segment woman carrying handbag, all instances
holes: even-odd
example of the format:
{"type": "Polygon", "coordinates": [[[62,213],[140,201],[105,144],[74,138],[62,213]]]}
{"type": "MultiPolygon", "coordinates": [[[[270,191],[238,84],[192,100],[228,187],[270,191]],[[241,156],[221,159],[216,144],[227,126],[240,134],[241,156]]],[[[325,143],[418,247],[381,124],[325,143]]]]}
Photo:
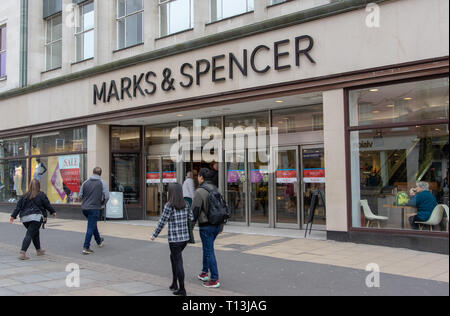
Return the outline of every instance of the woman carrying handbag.
{"type": "Polygon", "coordinates": [[[45,224],[47,220],[47,210],[56,219],[56,213],[54,209],[51,205],[45,193],[40,191],[40,183],[37,179],[33,179],[30,184],[28,192],[20,199],[14,211],[11,215],[10,221],[11,225],[17,217],[20,216],[21,221],[27,230],[27,232],[22,244],[22,248],[19,255],[19,260],[26,260],[31,259],[25,255],[31,243],[32,241],[37,251],[37,256],[41,256],[45,255],[45,250],[41,249],[39,232],[41,225],[45,224]]]}
{"type": "Polygon", "coordinates": [[[190,239],[188,225],[188,221],[193,221],[193,215],[188,204],[184,201],[182,186],[179,184],[170,184],[168,191],[168,201],[165,206],[157,227],[151,238],[152,241],[155,240],[162,230],[168,221],[168,237],[170,252],[170,258],[172,266],[173,280],[170,290],[174,292],[173,294],[179,296],[186,296],[186,292],[184,282],[185,275],[184,273],[182,253],[190,239]]]}

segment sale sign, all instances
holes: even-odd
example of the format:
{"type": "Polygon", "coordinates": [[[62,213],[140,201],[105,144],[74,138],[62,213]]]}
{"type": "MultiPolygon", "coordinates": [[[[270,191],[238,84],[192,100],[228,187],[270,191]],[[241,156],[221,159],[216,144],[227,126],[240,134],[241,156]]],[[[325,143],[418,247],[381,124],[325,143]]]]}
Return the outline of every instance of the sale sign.
{"type": "Polygon", "coordinates": [[[297,170],[295,169],[283,169],[281,170],[277,170],[276,175],[277,179],[277,183],[283,184],[284,183],[295,183],[298,181],[297,178],[297,170]]]}
{"type": "Polygon", "coordinates": [[[304,169],[303,176],[303,181],[306,183],[325,183],[325,169],[323,168],[314,168],[310,169],[304,169]]]}
{"type": "Polygon", "coordinates": [[[72,192],[79,192],[80,186],[80,155],[72,155],[68,156],[61,156],[58,160],[58,164],[60,172],[64,185],[72,192]]]}
{"type": "Polygon", "coordinates": [[[177,175],[176,171],[170,172],[172,171],[165,171],[167,172],[163,172],[163,183],[177,183],[177,175]]]}
{"type": "Polygon", "coordinates": [[[160,173],[158,172],[147,172],[146,177],[147,183],[150,184],[159,184],[161,182],[160,177],[160,173]]]}

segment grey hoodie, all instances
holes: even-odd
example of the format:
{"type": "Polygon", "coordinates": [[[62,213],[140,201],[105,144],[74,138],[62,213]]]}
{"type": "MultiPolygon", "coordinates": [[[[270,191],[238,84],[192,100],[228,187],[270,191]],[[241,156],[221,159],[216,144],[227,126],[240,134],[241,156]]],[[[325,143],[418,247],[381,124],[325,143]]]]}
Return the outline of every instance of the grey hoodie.
{"type": "Polygon", "coordinates": [[[100,176],[93,174],[91,178],[83,183],[80,190],[80,196],[82,203],[82,210],[101,210],[108,201],[110,196],[108,188],[106,183],[102,180],[100,176]]]}

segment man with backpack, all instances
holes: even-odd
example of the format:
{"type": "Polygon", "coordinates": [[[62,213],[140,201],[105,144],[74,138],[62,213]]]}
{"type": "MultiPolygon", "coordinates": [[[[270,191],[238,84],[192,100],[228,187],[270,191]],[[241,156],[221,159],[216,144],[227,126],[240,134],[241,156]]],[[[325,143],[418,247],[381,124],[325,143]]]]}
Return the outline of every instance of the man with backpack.
{"type": "Polygon", "coordinates": [[[194,216],[194,224],[198,219],[200,235],[202,241],[203,257],[203,264],[202,273],[197,277],[204,282],[203,286],[210,288],[220,288],[218,268],[214,250],[214,244],[216,237],[223,231],[223,226],[230,217],[230,213],[221,194],[218,192],[218,188],[213,184],[214,176],[214,172],[209,169],[205,168],[199,171],[198,179],[200,186],[195,192],[192,208],[194,216]]]}

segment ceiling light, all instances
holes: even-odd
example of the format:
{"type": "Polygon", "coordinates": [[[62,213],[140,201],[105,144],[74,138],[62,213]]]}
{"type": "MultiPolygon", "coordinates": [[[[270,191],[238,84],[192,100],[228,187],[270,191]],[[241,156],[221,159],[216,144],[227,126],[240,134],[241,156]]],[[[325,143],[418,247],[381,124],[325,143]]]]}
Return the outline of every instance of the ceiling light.
{"type": "Polygon", "coordinates": [[[377,114],[381,112],[378,110],[376,110],[371,112],[374,114],[377,114]]]}
{"type": "Polygon", "coordinates": [[[403,99],[403,100],[408,101],[412,100],[414,99],[410,97],[406,97],[404,98],[403,99]]]}
{"type": "Polygon", "coordinates": [[[182,114],[178,114],[177,117],[184,117],[184,115],[182,114]]]}
{"type": "Polygon", "coordinates": [[[380,90],[375,88],[373,89],[368,90],[371,92],[377,92],[380,90]]]}
{"type": "Polygon", "coordinates": [[[390,104],[385,107],[391,108],[394,108],[396,106],[394,104],[390,104]]]}
{"type": "Polygon", "coordinates": [[[282,100],[277,100],[274,102],[279,103],[284,103],[284,101],[282,100]]]}

